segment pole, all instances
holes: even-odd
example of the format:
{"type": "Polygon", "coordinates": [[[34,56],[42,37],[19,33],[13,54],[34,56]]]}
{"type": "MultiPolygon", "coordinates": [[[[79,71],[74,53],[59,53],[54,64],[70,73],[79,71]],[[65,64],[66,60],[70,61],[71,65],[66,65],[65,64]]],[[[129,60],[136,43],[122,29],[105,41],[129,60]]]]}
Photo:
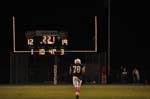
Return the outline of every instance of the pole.
{"type": "Polygon", "coordinates": [[[108,51],[107,49],[108,53],[108,57],[107,55],[108,61],[108,76],[110,76],[110,0],[108,0],[108,51]]]}
{"type": "Polygon", "coordinates": [[[57,55],[55,55],[54,58],[54,85],[57,85],[57,55]]]}
{"type": "Polygon", "coordinates": [[[13,51],[14,53],[16,51],[15,46],[16,48],[15,41],[15,17],[13,15],[13,51]]]}

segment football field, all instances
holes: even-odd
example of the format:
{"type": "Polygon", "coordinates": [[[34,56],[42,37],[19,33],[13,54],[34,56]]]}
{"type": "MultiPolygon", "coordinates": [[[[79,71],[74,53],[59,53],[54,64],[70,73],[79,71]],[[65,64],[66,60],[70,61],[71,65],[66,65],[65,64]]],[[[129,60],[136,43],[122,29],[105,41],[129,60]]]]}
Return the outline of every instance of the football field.
{"type": "MultiPolygon", "coordinates": [[[[72,85],[0,85],[0,99],[75,99],[74,89],[72,85]]],[[[150,86],[148,85],[82,85],[81,89],[80,98],[78,99],[150,99],[150,86]]]]}

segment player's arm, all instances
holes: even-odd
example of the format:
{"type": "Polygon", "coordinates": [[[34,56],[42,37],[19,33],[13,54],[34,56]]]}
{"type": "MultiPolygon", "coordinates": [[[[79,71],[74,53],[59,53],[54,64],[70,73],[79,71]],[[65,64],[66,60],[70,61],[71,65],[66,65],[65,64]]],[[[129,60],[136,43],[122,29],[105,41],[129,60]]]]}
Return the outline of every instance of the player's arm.
{"type": "Polygon", "coordinates": [[[69,68],[69,73],[71,76],[72,71],[71,66],[69,68]]]}
{"type": "Polygon", "coordinates": [[[84,74],[86,70],[86,67],[84,65],[82,68],[82,73],[84,74]]]}

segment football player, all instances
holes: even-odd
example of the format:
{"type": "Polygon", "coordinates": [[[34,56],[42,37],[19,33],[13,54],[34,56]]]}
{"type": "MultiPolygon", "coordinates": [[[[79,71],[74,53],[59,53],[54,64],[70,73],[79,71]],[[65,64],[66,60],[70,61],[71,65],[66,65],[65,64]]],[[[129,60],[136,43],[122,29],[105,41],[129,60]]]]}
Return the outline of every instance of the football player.
{"type": "Polygon", "coordinates": [[[85,67],[82,63],[81,65],[81,60],[78,58],[77,57],[74,61],[74,65],[73,63],[70,67],[70,71],[68,72],[72,75],[72,79],[73,85],[75,89],[75,93],[76,99],[79,99],[80,92],[80,88],[82,83],[82,77],[85,72],[85,67]]]}

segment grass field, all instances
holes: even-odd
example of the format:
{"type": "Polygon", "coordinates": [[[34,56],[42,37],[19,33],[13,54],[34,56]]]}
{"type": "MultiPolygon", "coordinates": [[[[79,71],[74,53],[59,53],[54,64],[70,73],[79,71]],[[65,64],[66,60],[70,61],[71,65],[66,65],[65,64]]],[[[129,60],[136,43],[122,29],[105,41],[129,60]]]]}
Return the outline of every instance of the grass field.
{"type": "MultiPolygon", "coordinates": [[[[73,86],[71,85],[0,85],[0,99],[75,99],[74,90],[73,86]]],[[[145,86],[147,85],[82,85],[81,89],[80,98],[81,99],[150,99],[150,87],[149,85],[145,86]]]]}

